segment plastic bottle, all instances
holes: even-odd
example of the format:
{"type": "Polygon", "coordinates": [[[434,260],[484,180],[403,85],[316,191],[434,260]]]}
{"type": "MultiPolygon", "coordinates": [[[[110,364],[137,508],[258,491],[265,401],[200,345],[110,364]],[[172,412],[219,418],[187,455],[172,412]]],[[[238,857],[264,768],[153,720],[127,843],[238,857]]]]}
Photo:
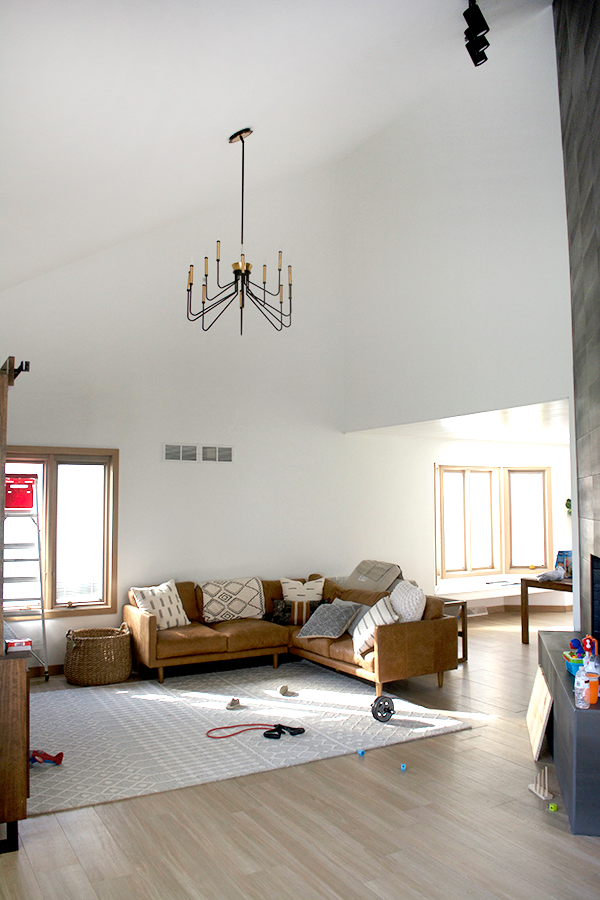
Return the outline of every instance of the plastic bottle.
{"type": "Polygon", "coordinates": [[[582,666],[580,666],[575,676],[574,688],[575,700],[575,706],[580,709],[588,709],[590,706],[590,694],[589,679],[582,666]]]}

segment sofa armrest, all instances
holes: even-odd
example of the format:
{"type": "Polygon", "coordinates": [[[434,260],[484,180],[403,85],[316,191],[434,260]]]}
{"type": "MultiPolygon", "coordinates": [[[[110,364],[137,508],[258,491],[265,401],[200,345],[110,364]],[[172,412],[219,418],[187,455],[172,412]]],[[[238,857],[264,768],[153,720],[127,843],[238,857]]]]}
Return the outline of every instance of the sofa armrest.
{"type": "Polygon", "coordinates": [[[123,608],[123,621],[127,623],[130,629],[136,659],[149,668],[155,668],[158,664],[156,659],[157,639],[157,621],[155,616],[135,606],[126,604],[123,608]]]}
{"type": "Polygon", "coordinates": [[[442,673],[447,670],[457,668],[458,662],[458,649],[457,642],[458,622],[455,616],[445,616],[439,618],[378,626],[375,631],[375,674],[377,682],[384,683],[427,674],[442,673]]]}

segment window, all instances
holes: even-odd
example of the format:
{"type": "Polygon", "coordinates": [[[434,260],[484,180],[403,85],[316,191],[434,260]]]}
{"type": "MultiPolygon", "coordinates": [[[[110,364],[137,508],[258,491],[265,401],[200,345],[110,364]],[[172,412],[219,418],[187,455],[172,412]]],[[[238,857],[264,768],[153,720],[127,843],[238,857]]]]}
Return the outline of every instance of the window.
{"type": "MultiPolygon", "coordinates": [[[[31,511],[38,516],[40,531],[40,549],[45,615],[54,616],[88,613],[116,612],[117,534],[118,450],[7,447],[6,474],[15,477],[36,476],[37,490],[31,511]]],[[[37,558],[37,529],[35,516],[9,514],[5,521],[5,543],[16,545],[12,564],[8,556],[5,563],[13,576],[5,586],[5,605],[15,615],[22,606],[35,601],[40,602],[41,588],[37,558]]]]}
{"type": "Polygon", "coordinates": [[[550,569],[552,556],[550,510],[550,469],[440,466],[436,466],[436,539],[438,579],[505,573],[523,573],[535,568],[550,569]]]}

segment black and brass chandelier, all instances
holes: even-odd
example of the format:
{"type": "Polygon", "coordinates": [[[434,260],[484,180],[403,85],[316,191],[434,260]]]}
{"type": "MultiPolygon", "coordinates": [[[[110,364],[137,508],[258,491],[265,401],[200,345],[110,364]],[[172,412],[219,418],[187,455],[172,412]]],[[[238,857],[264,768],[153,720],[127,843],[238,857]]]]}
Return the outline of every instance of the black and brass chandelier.
{"type": "Polygon", "coordinates": [[[192,296],[194,265],[190,264],[187,289],[187,317],[189,321],[201,320],[203,331],[208,331],[236,299],[239,299],[240,319],[240,334],[243,334],[243,318],[245,306],[248,302],[252,303],[278,332],[290,326],[292,310],[292,267],[288,265],[288,290],[284,309],[284,285],[282,281],[282,250],[278,255],[278,282],[276,291],[267,290],[267,266],[263,264],[263,281],[261,285],[251,280],[252,265],[246,261],[244,250],[244,237],[245,139],[252,133],[252,129],[246,127],[229,137],[229,143],[241,142],[242,148],[241,219],[241,246],[240,261],[232,264],[233,280],[224,285],[220,284],[220,240],[216,245],[216,292],[213,297],[209,297],[208,278],[208,256],[204,261],[204,275],[202,283],[202,308],[194,313],[192,306],[192,296]]]}

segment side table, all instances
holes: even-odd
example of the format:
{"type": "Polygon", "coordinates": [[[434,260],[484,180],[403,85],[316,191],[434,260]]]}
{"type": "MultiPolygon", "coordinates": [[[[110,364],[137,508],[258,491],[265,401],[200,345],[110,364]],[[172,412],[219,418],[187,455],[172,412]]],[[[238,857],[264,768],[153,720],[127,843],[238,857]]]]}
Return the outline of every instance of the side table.
{"type": "Polygon", "coordinates": [[[545,581],[541,582],[536,579],[526,578],[521,578],[521,616],[522,644],[529,644],[529,615],[528,590],[532,588],[540,590],[550,590],[572,592],[573,588],[571,579],[564,579],[561,581],[545,581]]]}
{"type": "Polygon", "coordinates": [[[456,600],[440,598],[444,602],[444,612],[447,607],[459,607],[459,612],[458,617],[460,621],[458,635],[461,639],[461,648],[462,654],[458,659],[458,663],[466,662],[468,657],[467,632],[467,600],[456,600]]]}

